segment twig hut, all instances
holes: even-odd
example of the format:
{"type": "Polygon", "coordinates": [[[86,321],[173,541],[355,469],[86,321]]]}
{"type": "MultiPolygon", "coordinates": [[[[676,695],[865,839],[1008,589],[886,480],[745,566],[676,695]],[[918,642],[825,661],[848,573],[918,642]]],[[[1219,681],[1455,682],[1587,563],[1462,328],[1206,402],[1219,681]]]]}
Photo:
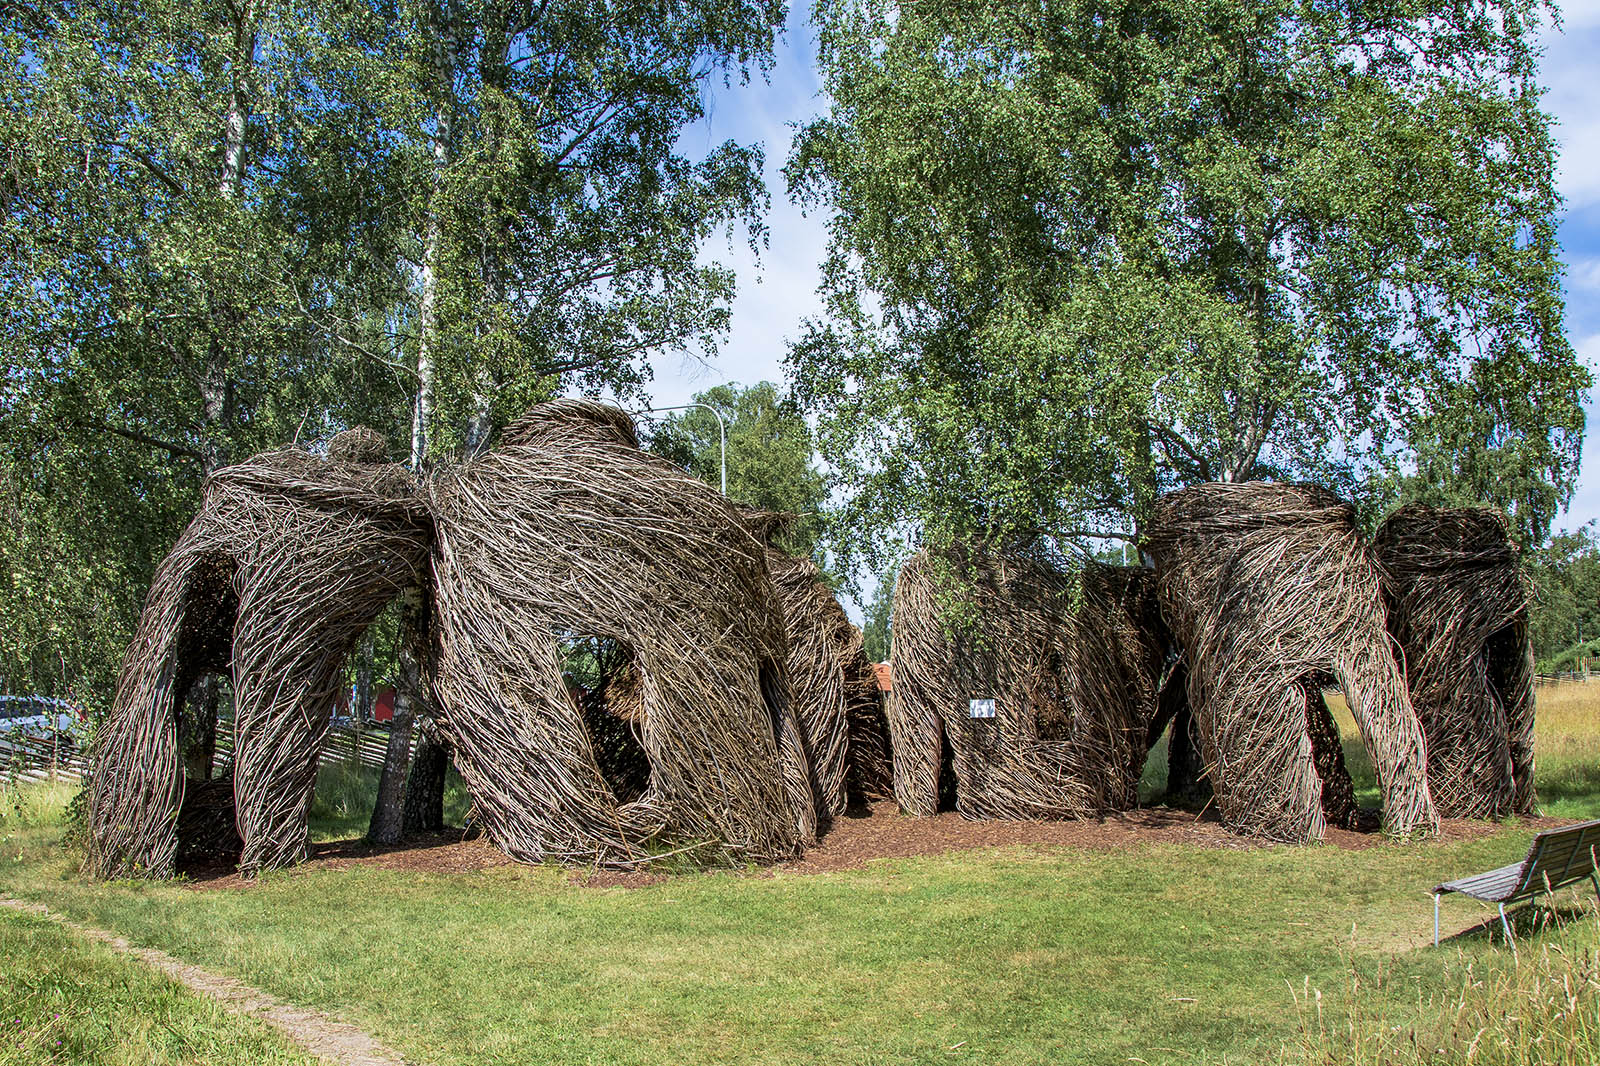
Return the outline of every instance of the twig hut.
{"type": "Polygon", "coordinates": [[[631,864],[682,846],[759,862],[790,857],[814,836],[817,818],[811,771],[785,679],[786,641],[762,546],[722,496],[671,465],[639,451],[631,418],[614,407],[566,399],[536,407],[508,429],[499,448],[435,476],[430,486],[436,523],[437,674],[439,721],[492,842],[516,859],[631,864]],[[568,651],[581,642],[599,642],[624,664],[603,711],[622,720],[648,765],[646,774],[608,780],[593,732],[566,675],[568,651]]]}
{"type": "Polygon", "coordinates": [[[214,472],[204,487],[201,509],[157,571],[119,679],[113,708],[98,732],[92,781],[87,868],[101,877],[171,875],[177,846],[177,815],[186,789],[178,751],[179,724],[191,686],[203,671],[232,671],[236,711],[233,777],[241,871],[247,874],[298,862],[307,847],[307,815],[320,749],[350,647],[392,598],[421,581],[430,534],[425,508],[407,471],[382,461],[382,437],[353,431],[336,439],[326,460],[289,448],[214,472]]]}
{"type": "Polygon", "coordinates": [[[1390,631],[1401,650],[1409,693],[1426,737],[1429,783],[1441,816],[1481,818],[1533,813],[1536,803],[1533,781],[1533,656],[1528,630],[1529,587],[1504,514],[1489,508],[1444,509],[1409,504],[1393,513],[1378,529],[1374,548],[1382,569],[1390,631]]]}
{"type": "Polygon", "coordinates": [[[893,689],[889,703],[896,800],[909,813],[928,815],[950,805],[969,818],[1042,819],[1087,817],[1134,806],[1166,652],[1153,603],[1151,576],[1138,569],[1092,566],[1071,574],[1039,554],[974,551],[915,555],[902,569],[894,592],[893,689]]]}
{"type": "Polygon", "coordinates": [[[1201,485],[1169,494],[1158,500],[1149,529],[1148,550],[1156,561],[1162,610],[1187,659],[1188,697],[1204,760],[1224,823],[1241,832],[1294,843],[1321,839],[1327,822],[1346,822],[1355,815],[1337,734],[1321,696],[1323,685],[1335,683],[1344,691],[1381,782],[1386,829],[1399,835],[1435,829],[1436,817],[1428,786],[1422,732],[1389,645],[1377,568],[1355,527],[1353,507],[1324,490],[1307,486],[1249,482],[1201,485]]]}

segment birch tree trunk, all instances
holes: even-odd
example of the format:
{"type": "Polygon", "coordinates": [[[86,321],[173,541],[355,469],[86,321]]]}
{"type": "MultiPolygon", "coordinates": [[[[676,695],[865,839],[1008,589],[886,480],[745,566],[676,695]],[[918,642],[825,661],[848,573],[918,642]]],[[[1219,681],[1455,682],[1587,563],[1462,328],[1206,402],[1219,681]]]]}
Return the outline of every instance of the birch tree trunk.
{"type": "MultiPolygon", "coordinates": [[[[233,10],[230,92],[222,120],[222,165],[216,189],[221,200],[236,201],[245,169],[244,149],[250,113],[257,34],[257,0],[249,0],[233,10]]],[[[203,475],[207,477],[229,462],[228,440],[233,415],[232,390],[229,371],[230,336],[237,330],[238,314],[225,304],[211,307],[211,330],[206,357],[195,383],[201,398],[201,441],[199,451],[203,475]]],[[[184,735],[184,762],[186,775],[196,781],[209,781],[213,774],[222,678],[209,670],[195,680],[185,698],[180,727],[184,735]]]]}
{"type": "Polygon", "coordinates": [[[422,693],[422,674],[419,650],[425,646],[426,634],[425,604],[420,590],[412,589],[403,594],[398,645],[399,674],[394,710],[387,747],[367,839],[374,844],[391,845],[401,841],[403,834],[402,788],[405,768],[409,759],[415,716],[422,693]]]}
{"type": "MultiPolygon", "coordinates": [[[[424,223],[422,261],[419,268],[418,347],[417,362],[418,391],[413,411],[411,468],[419,477],[426,460],[433,409],[439,326],[438,303],[443,237],[441,213],[452,136],[454,53],[447,10],[441,9],[432,48],[436,89],[438,96],[432,140],[433,166],[429,204],[424,223]]],[[[426,624],[421,590],[408,591],[403,602],[398,641],[400,677],[391,731],[367,838],[377,844],[397,844],[405,834],[404,783],[416,714],[426,711],[421,666],[425,659],[426,624]]],[[[439,792],[442,809],[442,772],[439,792]]]]}

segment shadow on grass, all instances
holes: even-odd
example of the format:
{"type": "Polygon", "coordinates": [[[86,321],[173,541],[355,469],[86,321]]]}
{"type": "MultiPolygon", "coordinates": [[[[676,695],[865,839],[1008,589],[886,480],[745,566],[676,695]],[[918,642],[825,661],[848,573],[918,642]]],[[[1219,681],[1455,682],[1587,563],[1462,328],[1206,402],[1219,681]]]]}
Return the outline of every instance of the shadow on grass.
{"type": "MultiPolygon", "coordinates": [[[[1534,936],[1547,933],[1587,917],[1590,909],[1576,902],[1558,902],[1545,898],[1532,903],[1520,903],[1507,909],[1507,916],[1516,942],[1524,945],[1534,936]]],[[[1488,941],[1504,945],[1505,939],[1498,911],[1492,912],[1483,921],[1452,934],[1444,934],[1443,930],[1450,924],[1449,906],[1450,896],[1445,896],[1441,910],[1441,929],[1440,946],[1488,941]]]]}
{"type": "MultiPolygon", "coordinates": [[[[441,831],[415,834],[394,845],[376,845],[359,836],[344,839],[317,841],[309,846],[307,861],[358,860],[422,851],[455,844],[478,835],[477,831],[447,826],[441,831]]],[[[178,863],[177,871],[186,881],[199,885],[235,880],[238,876],[238,862],[191,861],[178,863]]]]}

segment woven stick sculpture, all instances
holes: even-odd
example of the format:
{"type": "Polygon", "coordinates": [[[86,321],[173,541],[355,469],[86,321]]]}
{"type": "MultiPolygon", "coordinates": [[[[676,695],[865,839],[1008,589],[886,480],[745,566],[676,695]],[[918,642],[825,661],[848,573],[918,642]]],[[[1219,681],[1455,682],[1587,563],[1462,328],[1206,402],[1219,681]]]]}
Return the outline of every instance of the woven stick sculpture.
{"type": "Polygon", "coordinates": [[[865,657],[861,633],[851,622],[813,563],[769,548],[766,559],[784,616],[788,649],[787,668],[796,714],[809,751],[817,785],[819,806],[829,815],[842,814],[850,803],[888,793],[891,767],[887,727],[870,662],[865,657]]]}
{"type": "Polygon", "coordinates": [[[817,816],[812,774],[786,684],[783,622],[760,544],[723,497],[682,471],[638,450],[632,419],[613,407],[566,399],[537,407],[508,429],[499,448],[433,478],[430,493],[436,522],[437,659],[435,685],[440,722],[492,842],[514,858],[626,865],[647,861],[653,853],[687,847],[739,861],[769,861],[793,856],[815,835],[817,816]],[[590,638],[619,646],[637,674],[614,716],[637,723],[636,740],[648,762],[648,788],[633,799],[626,783],[607,781],[581,708],[565,678],[564,644],[590,638]]]}
{"type": "Polygon", "coordinates": [[[1493,818],[1534,812],[1532,652],[1527,627],[1530,590],[1504,514],[1489,508],[1443,509],[1414,504],[1400,508],[1380,526],[1373,545],[1383,572],[1391,632],[1402,651],[1409,692],[1426,736],[1430,787],[1441,816],[1493,818]]]}
{"type": "Polygon", "coordinates": [[[1224,823],[1237,831],[1291,843],[1322,839],[1329,816],[1325,803],[1337,819],[1347,787],[1334,757],[1338,739],[1321,719],[1320,686],[1335,679],[1349,702],[1381,782],[1385,830],[1402,836],[1436,829],[1437,821],[1428,785],[1422,732],[1389,646],[1377,569],[1355,528],[1353,508],[1322,488],[1251,482],[1197,486],[1166,495],[1157,502],[1147,545],[1159,571],[1162,610],[1185,652],[1189,698],[1203,756],[1224,823]]]}
{"type": "Polygon", "coordinates": [[[924,816],[937,812],[954,784],[956,809],[969,818],[1040,819],[1085,817],[1134,806],[1166,651],[1162,634],[1152,629],[1152,579],[1148,574],[1094,565],[1075,575],[1036,555],[1019,552],[953,551],[915,556],[902,568],[894,593],[893,688],[889,718],[893,742],[895,795],[903,810],[924,816]],[[993,700],[993,717],[974,717],[989,708],[973,701],[993,700]],[[966,618],[954,600],[965,600],[966,618]]]}
{"type": "Polygon", "coordinates": [[[201,510],[158,570],[120,677],[113,709],[98,733],[91,791],[87,870],[101,877],[171,875],[177,844],[175,826],[185,786],[177,751],[178,722],[189,687],[203,671],[232,669],[236,713],[233,778],[241,871],[247,875],[301,861],[307,846],[307,815],[320,749],[346,657],[357,638],[400,591],[421,581],[429,536],[427,514],[411,477],[400,467],[369,460],[381,458],[382,438],[363,430],[335,440],[327,461],[290,448],[214,472],[204,488],[201,510]]]}

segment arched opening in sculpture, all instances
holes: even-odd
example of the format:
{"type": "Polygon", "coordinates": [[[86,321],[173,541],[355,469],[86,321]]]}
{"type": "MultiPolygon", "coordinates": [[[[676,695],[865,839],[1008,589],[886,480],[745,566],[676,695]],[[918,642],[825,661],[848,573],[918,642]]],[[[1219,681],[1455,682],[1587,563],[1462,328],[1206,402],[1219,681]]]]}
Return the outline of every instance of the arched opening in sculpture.
{"type": "Polygon", "coordinates": [[[650,758],[642,740],[645,723],[644,683],[632,648],[615,638],[557,633],[557,642],[569,691],[577,703],[599,771],[616,803],[632,803],[644,795],[650,786],[650,758]]]}
{"type": "Polygon", "coordinates": [[[191,838],[202,824],[226,824],[220,816],[202,820],[199,794],[186,820],[180,816],[186,781],[179,753],[176,703],[204,672],[231,669],[237,713],[233,733],[232,786],[241,870],[247,874],[303,859],[308,843],[307,816],[322,743],[350,648],[388,602],[419,582],[429,530],[409,472],[329,448],[336,462],[294,448],[268,453],[212,474],[199,512],[158,569],[119,681],[116,700],[97,737],[97,766],[91,785],[88,870],[101,876],[167,876],[178,853],[180,821],[191,838]]]}

